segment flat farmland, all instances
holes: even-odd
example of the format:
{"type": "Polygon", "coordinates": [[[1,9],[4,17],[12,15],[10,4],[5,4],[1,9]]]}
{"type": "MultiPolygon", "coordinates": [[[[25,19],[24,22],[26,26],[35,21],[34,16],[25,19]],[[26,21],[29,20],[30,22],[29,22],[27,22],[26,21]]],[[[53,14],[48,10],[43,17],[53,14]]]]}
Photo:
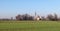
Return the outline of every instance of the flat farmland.
{"type": "Polygon", "coordinates": [[[0,31],[60,31],[60,21],[0,21],[0,31]]]}

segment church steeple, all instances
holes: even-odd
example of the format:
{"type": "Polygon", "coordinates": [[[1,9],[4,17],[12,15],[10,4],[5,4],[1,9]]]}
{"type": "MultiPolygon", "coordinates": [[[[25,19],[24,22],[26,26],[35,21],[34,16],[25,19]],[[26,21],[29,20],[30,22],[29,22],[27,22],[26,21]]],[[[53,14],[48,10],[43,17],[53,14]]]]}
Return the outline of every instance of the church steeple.
{"type": "Polygon", "coordinates": [[[37,16],[36,10],[35,12],[35,16],[37,16]]]}
{"type": "Polygon", "coordinates": [[[35,15],[34,20],[40,20],[40,16],[38,16],[36,12],[35,10],[35,15]]]}

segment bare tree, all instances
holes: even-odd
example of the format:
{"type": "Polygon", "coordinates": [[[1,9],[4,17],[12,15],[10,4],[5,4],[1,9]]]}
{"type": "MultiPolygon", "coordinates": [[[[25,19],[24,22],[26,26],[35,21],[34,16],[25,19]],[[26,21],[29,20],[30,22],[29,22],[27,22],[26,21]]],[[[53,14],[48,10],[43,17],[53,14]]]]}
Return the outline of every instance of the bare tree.
{"type": "Polygon", "coordinates": [[[56,12],[55,14],[51,15],[53,14],[50,14],[46,17],[50,20],[57,21],[58,20],[56,12]]]}
{"type": "Polygon", "coordinates": [[[18,20],[33,20],[33,16],[27,15],[29,14],[26,14],[22,15],[17,15],[16,18],[18,20]]]}
{"type": "Polygon", "coordinates": [[[58,20],[58,17],[56,13],[54,13],[54,19],[57,20],[58,20]]]}
{"type": "Polygon", "coordinates": [[[23,19],[22,15],[17,15],[16,18],[18,20],[23,20],[23,19]]]}
{"type": "Polygon", "coordinates": [[[50,14],[46,17],[50,20],[54,20],[54,18],[52,14],[50,14]]]}

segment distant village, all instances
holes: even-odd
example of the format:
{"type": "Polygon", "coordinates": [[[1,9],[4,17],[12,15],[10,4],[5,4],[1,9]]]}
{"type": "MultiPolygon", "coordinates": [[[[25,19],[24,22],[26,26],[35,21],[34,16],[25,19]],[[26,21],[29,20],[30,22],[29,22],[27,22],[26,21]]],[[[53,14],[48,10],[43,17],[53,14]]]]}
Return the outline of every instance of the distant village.
{"type": "Polygon", "coordinates": [[[47,17],[37,15],[36,11],[34,16],[27,14],[22,14],[24,15],[19,14],[15,16],[16,20],[15,18],[14,20],[12,16],[11,19],[6,18],[8,19],[0,19],[1,20],[7,20],[8,21],[13,20],[24,21],[24,20],[27,21],[25,20],[36,21],[42,21],[40,20],[45,21],[50,21],[48,20],[53,21],[59,21],[60,19],[56,13],[52,14],[48,14],[47,17]]]}
{"type": "Polygon", "coordinates": [[[35,20],[39,21],[43,20],[48,21],[46,20],[56,21],[60,20],[60,19],[56,13],[52,14],[48,14],[47,17],[37,15],[36,11],[35,13],[35,16],[32,16],[28,14],[21,15],[17,15],[16,18],[16,20],[35,20]]]}

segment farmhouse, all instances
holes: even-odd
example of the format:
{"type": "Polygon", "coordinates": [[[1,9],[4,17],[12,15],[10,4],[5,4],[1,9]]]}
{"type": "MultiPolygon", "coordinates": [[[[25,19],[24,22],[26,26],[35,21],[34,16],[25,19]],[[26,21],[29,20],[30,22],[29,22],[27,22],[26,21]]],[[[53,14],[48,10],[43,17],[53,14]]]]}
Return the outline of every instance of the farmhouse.
{"type": "Polygon", "coordinates": [[[36,16],[35,15],[34,20],[38,20],[36,21],[40,20],[40,16],[36,16]]]}

